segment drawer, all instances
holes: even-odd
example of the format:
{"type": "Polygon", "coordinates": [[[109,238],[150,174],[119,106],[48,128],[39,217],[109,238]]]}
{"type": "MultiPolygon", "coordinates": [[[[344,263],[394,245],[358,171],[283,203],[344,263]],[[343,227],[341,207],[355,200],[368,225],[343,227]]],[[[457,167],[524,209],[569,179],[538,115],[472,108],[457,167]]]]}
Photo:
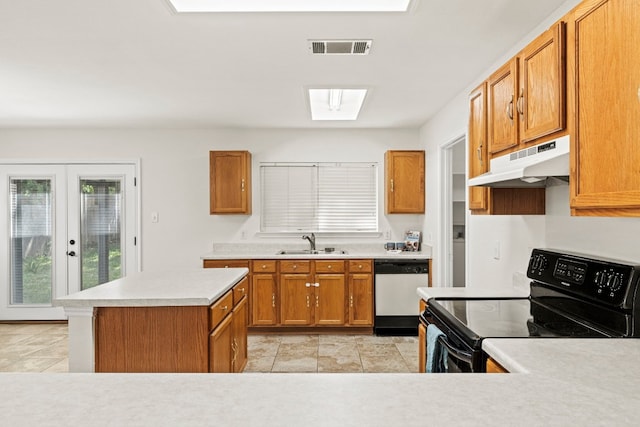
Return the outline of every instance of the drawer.
{"type": "Polygon", "coordinates": [[[211,331],[230,313],[233,307],[233,291],[229,290],[226,294],[210,306],[210,322],[209,327],[211,331]]]}
{"type": "Polygon", "coordinates": [[[307,260],[288,260],[284,261],[280,261],[280,273],[310,273],[310,266],[311,262],[307,260]]]}
{"type": "Polygon", "coordinates": [[[276,273],[276,261],[272,260],[254,260],[252,263],[252,268],[251,272],[254,274],[263,273],[276,273]]]}
{"type": "Polygon", "coordinates": [[[249,268],[249,260],[204,260],[203,263],[204,268],[249,268]]]}
{"type": "Polygon", "coordinates": [[[315,261],[316,273],[343,273],[345,270],[345,262],[342,260],[323,260],[321,261],[315,261]]]}
{"type": "Polygon", "coordinates": [[[365,273],[369,273],[372,272],[372,260],[349,260],[349,272],[354,273],[361,272],[365,273]]]}
{"type": "Polygon", "coordinates": [[[244,296],[248,295],[249,291],[248,287],[249,283],[248,279],[245,277],[237,284],[233,288],[233,306],[235,307],[240,301],[244,296]]]}

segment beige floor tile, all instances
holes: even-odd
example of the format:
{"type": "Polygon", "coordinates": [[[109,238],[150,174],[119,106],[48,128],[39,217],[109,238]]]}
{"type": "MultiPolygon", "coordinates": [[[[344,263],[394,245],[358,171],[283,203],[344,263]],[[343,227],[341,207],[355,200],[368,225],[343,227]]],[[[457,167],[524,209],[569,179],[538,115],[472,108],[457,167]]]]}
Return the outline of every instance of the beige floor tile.
{"type": "Polygon", "coordinates": [[[400,353],[398,349],[395,344],[360,344],[357,346],[362,357],[367,356],[380,357],[384,356],[393,357],[401,357],[400,353]]]}
{"type": "Polygon", "coordinates": [[[320,373],[363,373],[363,367],[360,359],[358,355],[346,355],[338,354],[340,355],[324,356],[319,355],[317,359],[317,371],[320,373]]]}
{"type": "Polygon", "coordinates": [[[301,344],[314,345],[318,345],[319,341],[318,335],[281,335],[281,344],[301,344]]]}
{"type": "Polygon", "coordinates": [[[275,356],[272,357],[264,356],[251,355],[248,360],[245,368],[243,372],[250,373],[248,372],[257,373],[270,373],[273,368],[275,360],[275,356]]]}
{"type": "Polygon", "coordinates": [[[319,335],[319,345],[328,344],[356,344],[356,337],[353,335],[319,335]]]}
{"type": "Polygon", "coordinates": [[[395,357],[389,357],[371,356],[367,357],[363,356],[361,357],[364,373],[405,373],[412,372],[401,356],[395,357]]]}

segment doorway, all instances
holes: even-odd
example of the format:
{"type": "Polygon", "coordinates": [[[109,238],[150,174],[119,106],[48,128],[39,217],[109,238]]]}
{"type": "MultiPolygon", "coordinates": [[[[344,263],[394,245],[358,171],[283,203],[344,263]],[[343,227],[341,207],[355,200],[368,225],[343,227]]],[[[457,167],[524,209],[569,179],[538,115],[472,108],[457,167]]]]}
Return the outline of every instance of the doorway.
{"type": "Polygon", "coordinates": [[[137,225],[136,164],[11,164],[2,164],[0,176],[0,197],[8,208],[0,210],[0,269],[0,320],[57,320],[66,318],[63,309],[53,305],[56,298],[101,284],[121,277],[137,268],[136,231],[137,225]]]}
{"type": "Polygon", "coordinates": [[[467,214],[466,203],[467,199],[466,182],[466,139],[463,135],[441,146],[441,180],[442,184],[441,199],[441,228],[440,239],[441,245],[440,259],[444,260],[443,282],[446,287],[464,287],[466,283],[466,243],[467,227],[466,220],[467,214]]]}

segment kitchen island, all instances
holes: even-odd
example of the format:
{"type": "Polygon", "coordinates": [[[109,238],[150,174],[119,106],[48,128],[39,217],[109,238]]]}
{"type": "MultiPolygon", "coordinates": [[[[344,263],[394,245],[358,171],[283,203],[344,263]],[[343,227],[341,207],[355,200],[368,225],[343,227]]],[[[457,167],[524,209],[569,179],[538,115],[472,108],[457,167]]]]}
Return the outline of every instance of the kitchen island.
{"type": "Polygon", "coordinates": [[[0,407],[5,425],[56,425],[201,426],[209,425],[232,426],[370,426],[439,425],[476,426],[480,425],[557,426],[577,425],[635,426],[640,415],[640,400],[636,394],[640,375],[640,339],[549,339],[529,340],[494,339],[486,341],[485,350],[503,366],[507,366],[519,373],[503,374],[245,374],[238,375],[208,374],[0,374],[0,407]],[[26,405],[36,405],[38,410],[24,411],[26,405]]]}
{"type": "Polygon", "coordinates": [[[239,298],[235,298],[231,289],[245,280],[248,270],[244,268],[225,269],[198,269],[164,272],[141,272],[57,299],[54,304],[64,307],[69,319],[69,372],[94,372],[98,363],[98,371],[187,372],[205,372],[209,370],[211,354],[208,341],[211,330],[227,317],[246,293],[247,286],[238,286],[239,298]]]}

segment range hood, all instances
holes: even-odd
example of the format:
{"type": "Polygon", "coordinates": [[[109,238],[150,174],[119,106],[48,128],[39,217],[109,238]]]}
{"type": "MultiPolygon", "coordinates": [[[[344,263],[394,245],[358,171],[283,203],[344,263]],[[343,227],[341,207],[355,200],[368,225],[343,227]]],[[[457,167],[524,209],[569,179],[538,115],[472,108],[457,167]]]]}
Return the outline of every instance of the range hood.
{"type": "Polygon", "coordinates": [[[543,187],[547,186],[547,178],[555,177],[568,182],[569,168],[569,135],[560,138],[495,158],[490,161],[490,171],[469,180],[469,186],[478,186],[504,188],[543,187]]]}

